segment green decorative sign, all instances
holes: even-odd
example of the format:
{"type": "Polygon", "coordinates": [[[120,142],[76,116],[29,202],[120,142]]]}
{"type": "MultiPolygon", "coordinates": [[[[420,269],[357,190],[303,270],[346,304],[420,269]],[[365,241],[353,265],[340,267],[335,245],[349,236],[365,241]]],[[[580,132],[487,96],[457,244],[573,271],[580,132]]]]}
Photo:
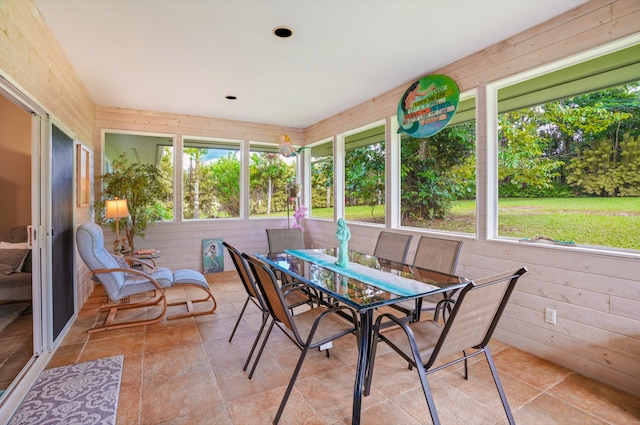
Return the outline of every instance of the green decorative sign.
{"type": "Polygon", "coordinates": [[[402,97],[398,106],[397,117],[400,127],[397,133],[405,133],[412,137],[419,138],[430,137],[445,128],[456,112],[459,100],[459,90],[456,83],[449,77],[444,75],[430,75],[415,81],[407,90],[402,97]]]}

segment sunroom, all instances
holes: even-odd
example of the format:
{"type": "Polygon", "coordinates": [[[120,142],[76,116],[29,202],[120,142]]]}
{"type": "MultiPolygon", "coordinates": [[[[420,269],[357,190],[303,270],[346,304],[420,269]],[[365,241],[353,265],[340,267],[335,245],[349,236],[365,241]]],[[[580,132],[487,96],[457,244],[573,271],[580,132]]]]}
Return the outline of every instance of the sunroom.
{"type": "MultiPolygon", "coordinates": [[[[72,61],[47,25],[46,2],[7,2],[0,10],[6,31],[0,41],[6,53],[0,61],[3,95],[20,108],[35,114],[37,123],[28,116],[29,157],[40,148],[43,160],[55,161],[47,146],[57,130],[73,147],[71,228],[95,218],[91,205],[100,195],[99,178],[123,151],[160,163],[165,156],[171,178],[170,212],[134,241],[136,249],[157,249],[161,254],[158,263],[169,268],[203,269],[203,240],[221,239],[250,253],[268,252],[265,228],[287,228],[296,222],[293,215],[300,206],[308,208],[302,223],[306,248],[336,247],[336,221],[344,217],[350,225],[352,250],[372,254],[380,230],[414,235],[407,258],[412,258],[421,234],[465,241],[455,273],[475,280],[522,264],[530,270],[519,282],[494,336],[498,341],[635,396],[640,396],[640,299],[638,217],[640,199],[631,192],[595,197],[629,201],[614,214],[621,220],[579,227],[584,215],[596,216],[612,207],[578,206],[574,201],[594,196],[585,186],[570,185],[564,163],[550,170],[548,162],[566,160],[565,152],[585,152],[585,134],[594,129],[554,127],[551,115],[583,101],[583,117],[595,108],[586,98],[623,91],[637,104],[640,54],[640,8],[637,2],[595,0],[573,4],[555,17],[486,48],[432,69],[425,69],[387,91],[373,91],[367,100],[303,127],[95,103],[70,65],[72,61]],[[448,75],[456,82],[460,95],[457,111],[439,139],[412,140],[398,130],[398,104],[414,79],[433,74],[448,75]],[[198,191],[203,208],[194,209],[191,148],[231,162],[233,173],[198,191]],[[456,194],[433,201],[443,203],[448,218],[417,208],[415,198],[429,196],[419,191],[428,185],[414,170],[427,164],[438,173],[439,183],[430,190],[458,188],[456,194]],[[264,175],[255,172],[259,160],[276,156],[281,170],[274,179],[276,197],[259,188],[264,175]],[[545,150],[524,157],[523,144],[543,138],[526,132],[526,124],[535,120],[546,130],[545,150]],[[377,173],[368,189],[355,169],[365,162],[377,173]],[[547,206],[546,198],[560,199],[566,216],[556,217],[547,206]],[[215,189],[223,181],[233,189],[231,207],[215,189]],[[455,141],[456,150],[439,169],[433,165],[455,141]],[[281,156],[284,139],[292,141],[295,153],[281,156]],[[572,190],[555,197],[554,182],[572,190]],[[291,198],[286,185],[300,185],[300,192],[291,198]],[[507,172],[504,163],[521,163],[507,172]],[[82,153],[91,166],[81,168],[82,153]],[[527,192],[527,197],[513,197],[517,191],[527,192]]],[[[73,286],[65,287],[68,311],[54,319],[57,287],[52,286],[56,247],[48,235],[37,240],[39,269],[34,271],[34,322],[34,355],[1,402],[2,411],[12,412],[34,379],[56,353],[62,353],[80,313],[96,287],[85,266],[72,248],[73,286]]],[[[46,180],[53,167],[29,160],[35,175],[28,200],[40,232],[52,224],[48,210],[57,201],[46,180]]],[[[619,114],[633,110],[620,107],[602,121],[629,131],[617,139],[633,155],[631,145],[638,137],[619,114]]],[[[224,274],[235,272],[231,259],[224,255],[224,274]]],[[[103,226],[107,242],[116,239],[109,226],[103,226]]],[[[24,222],[15,218],[3,224],[7,227],[24,222]]],[[[585,166],[583,180],[596,172],[585,166]]]]}

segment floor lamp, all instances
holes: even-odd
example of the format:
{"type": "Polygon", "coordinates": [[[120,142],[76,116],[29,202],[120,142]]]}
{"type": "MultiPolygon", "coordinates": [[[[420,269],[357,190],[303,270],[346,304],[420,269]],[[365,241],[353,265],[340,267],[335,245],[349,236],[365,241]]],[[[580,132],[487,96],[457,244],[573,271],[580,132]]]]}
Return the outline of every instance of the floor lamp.
{"type": "Polygon", "coordinates": [[[114,250],[116,253],[120,253],[122,249],[122,245],[119,238],[119,219],[124,218],[129,216],[129,213],[126,199],[117,199],[113,200],[106,200],[106,212],[105,214],[106,218],[115,218],[116,228],[116,240],[114,243],[114,250]]]}

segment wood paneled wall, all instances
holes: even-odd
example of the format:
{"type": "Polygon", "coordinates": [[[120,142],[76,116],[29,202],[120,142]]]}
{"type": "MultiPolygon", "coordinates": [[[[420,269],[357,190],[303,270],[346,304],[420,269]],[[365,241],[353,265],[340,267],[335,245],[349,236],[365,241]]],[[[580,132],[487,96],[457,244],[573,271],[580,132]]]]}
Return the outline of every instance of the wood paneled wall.
{"type": "MultiPolygon", "coordinates": [[[[518,242],[485,240],[486,228],[481,222],[477,238],[465,239],[457,270],[459,274],[475,279],[525,264],[529,271],[520,281],[496,333],[498,339],[598,380],[606,382],[640,396],[640,256],[636,253],[623,254],[591,251],[574,247],[524,245],[518,242]],[[552,325],[545,322],[544,307],[557,309],[557,325],[552,325]]],[[[640,30],[640,2],[633,0],[594,0],[540,25],[433,72],[451,75],[463,91],[477,89],[479,102],[485,101],[485,84],[637,34],[640,30]]],[[[305,142],[311,143],[395,114],[398,100],[411,82],[305,129],[305,142]]],[[[305,220],[307,246],[335,246],[336,223],[318,220],[305,220]]],[[[372,253],[380,227],[352,224],[350,248],[372,253]]],[[[478,171],[485,175],[487,149],[486,120],[480,117],[476,123],[479,129],[478,145],[478,171]]],[[[478,184],[478,204],[487,206],[486,185],[478,184]]],[[[416,231],[408,257],[411,261],[420,232],[416,231]]],[[[483,219],[484,209],[480,209],[478,218],[483,219]]],[[[484,107],[481,102],[478,112],[483,113],[484,107]]]]}
{"type": "Polygon", "coordinates": [[[95,105],[67,58],[43,20],[36,6],[31,1],[17,0],[2,0],[0,4],[0,75],[15,83],[35,102],[40,105],[53,117],[73,132],[75,138],[88,142],[92,142],[95,125],[95,105]]]}

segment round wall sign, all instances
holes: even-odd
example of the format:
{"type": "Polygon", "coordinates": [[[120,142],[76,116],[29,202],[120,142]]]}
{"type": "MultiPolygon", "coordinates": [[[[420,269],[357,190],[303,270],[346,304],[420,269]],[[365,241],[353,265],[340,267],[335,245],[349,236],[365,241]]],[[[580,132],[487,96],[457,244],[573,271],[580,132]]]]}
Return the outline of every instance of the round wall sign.
{"type": "Polygon", "coordinates": [[[430,75],[415,81],[405,92],[398,105],[397,117],[400,127],[397,133],[404,133],[416,138],[430,137],[445,128],[454,115],[459,101],[459,90],[456,83],[449,77],[444,75],[430,75]]]}

